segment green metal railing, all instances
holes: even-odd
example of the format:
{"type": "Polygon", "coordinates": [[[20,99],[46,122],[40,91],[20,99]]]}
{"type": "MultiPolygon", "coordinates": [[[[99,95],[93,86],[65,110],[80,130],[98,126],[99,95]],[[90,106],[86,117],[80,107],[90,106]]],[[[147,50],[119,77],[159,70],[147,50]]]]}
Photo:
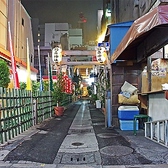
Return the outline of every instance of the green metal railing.
{"type": "MultiPolygon", "coordinates": [[[[45,120],[45,119],[49,118],[54,114],[54,110],[53,110],[56,103],[52,101],[51,92],[33,92],[24,90],[16,89],[10,89],[0,88],[0,143],[4,143],[22,133],[27,130],[34,125],[38,124],[45,120]]],[[[72,96],[68,95],[61,104],[65,106],[72,102],[72,96]]]]}

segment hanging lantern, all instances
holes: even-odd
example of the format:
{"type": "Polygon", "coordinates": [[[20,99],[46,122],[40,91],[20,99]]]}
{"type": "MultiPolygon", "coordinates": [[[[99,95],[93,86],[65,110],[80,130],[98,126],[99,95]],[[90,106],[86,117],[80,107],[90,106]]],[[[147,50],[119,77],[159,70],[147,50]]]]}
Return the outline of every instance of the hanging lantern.
{"type": "Polygon", "coordinates": [[[88,68],[86,68],[86,76],[88,76],[88,68]]]}
{"type": "Polygon", "coordinates": [[[58,46],[52,49],[52,58],[53,62],[58,63],[60,63],[62,60],[62,49],[58,46]]]}
{"type": "Polygon", "coordinates": [[[77,76],[79,76],[79,69],[77,67],[77,76]]]}
{"type": "Polygon", "coordinates": [[[97,61],[100,63],[104,63],[107,57],[107,55],[106,51],[104,47],[97,47],[96,54],[97,61]]]}
{"type": "Polygon", "coordinates": [[[94,75],[95,71],[94,66],[93,65],[92,68],[93,68],[92,71],[94,75]]]}
{"type": "Polygon", "coordinates": [[[98,71],[97,73],[97,66],[95,66],[94,68],[94,72],[97,76],[98,71]]]}
{"type": "Polygon", "coordinates": [[[72,68],[68,67],[68,75],[70,78],[71,74],[71,69],[72,68]]]}

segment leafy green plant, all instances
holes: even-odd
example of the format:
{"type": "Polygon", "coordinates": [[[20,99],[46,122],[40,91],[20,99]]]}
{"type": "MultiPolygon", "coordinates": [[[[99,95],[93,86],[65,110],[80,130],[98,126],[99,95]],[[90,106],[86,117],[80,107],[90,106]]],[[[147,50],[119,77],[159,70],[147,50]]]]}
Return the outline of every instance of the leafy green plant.
{"type": "Polygon", "coordinates": [[[20,84],[20,89],[25,90],[26,88],[26,84],[27,83],[23,82],[18,83],[20,84]]]}
{"type": "Polygon", "coordinates": [[[10,78],[9,77],[10,73],[9,72],[9,68],[7,64],[4,60],[0,59],[0,87],[2,87],[7,88],[9,83],[10,83],[10,78]]]}
{"type": "Polygon", "coordinates": [[[44,91],[48,91],[49,89],[49,82],[47,81],[43,81],[43,89],[44,91]]]}
{"type": "Polygon", "coordinates": [[[97,94],[91,94],[91,102],[94,103],[95,103],[98,98],[97,99],[97,94]]]}
{"type": "MultiPolygon", "coordinates": [[[[40,87],[40,82],[32,81],[32,92],[39,91],[40,87]]],[[[26,88],[26,83],[24,82],[20,82],[20,89],[25,90],[26,88]]]]}
{"type": "Polygon", "coordinates": [[[89,85],[87,88],[88,92],[89,97],[92,93],[92,89],[89,85]]]}
{"type": "Polygon", "coordinates": [[[75,92],[74,90],[76,96],[77,95],[81,95],[82,94],[82,90],[80,88],[80,84],[82,80],[82,77],[79,75],[77,75],[77,72],[75,72],[73,77],[72,80],[75,85],[75,92]]]}
{"type": "Polygon", "coordinates": [[[64,99],[65,93],[65,81],[63,79],[63,74],[61,73],[56,77],[58,77],[57,82],[54,83],[53,86],[54,91],[52,92],[52,96],[55,103],[57,103],[57,106],[61,105],[62,100],[64,99]]]}
{"type": "Polygon", "coordinates": [[[39,91],[40,89],[40,82],[32,81],[32,91],[34,92],[35,91],[39,91]]]}

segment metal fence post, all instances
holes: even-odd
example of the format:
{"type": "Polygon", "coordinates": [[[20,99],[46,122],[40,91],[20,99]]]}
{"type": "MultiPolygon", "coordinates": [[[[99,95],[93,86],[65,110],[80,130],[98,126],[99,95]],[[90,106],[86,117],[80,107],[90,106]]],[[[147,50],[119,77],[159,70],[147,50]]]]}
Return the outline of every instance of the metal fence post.
{"type": "Polygon", "coordinates": [[[37,112],[37,99],[34,98],[33,101],[33,125],[36,125],[38,123],[37,112]]]}

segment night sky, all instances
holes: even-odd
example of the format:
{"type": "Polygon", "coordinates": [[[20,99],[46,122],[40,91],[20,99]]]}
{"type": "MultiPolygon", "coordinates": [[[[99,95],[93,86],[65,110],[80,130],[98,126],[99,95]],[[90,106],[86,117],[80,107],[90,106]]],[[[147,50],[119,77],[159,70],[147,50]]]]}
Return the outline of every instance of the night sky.
{"type": "Polygon", "coordinates": [[[39,18],[40,22],[40,24],[43,23],[67,23],[71,24],[72,28],[77,28],[79,19],[79,14],[82,12],[87,20],[85,24],[86,36],[87,40],[96,40],[97,26],[97,10],[104,8],[103,7],[103,0],[21,0],[21,1],[31,18],[39,18]]]}

